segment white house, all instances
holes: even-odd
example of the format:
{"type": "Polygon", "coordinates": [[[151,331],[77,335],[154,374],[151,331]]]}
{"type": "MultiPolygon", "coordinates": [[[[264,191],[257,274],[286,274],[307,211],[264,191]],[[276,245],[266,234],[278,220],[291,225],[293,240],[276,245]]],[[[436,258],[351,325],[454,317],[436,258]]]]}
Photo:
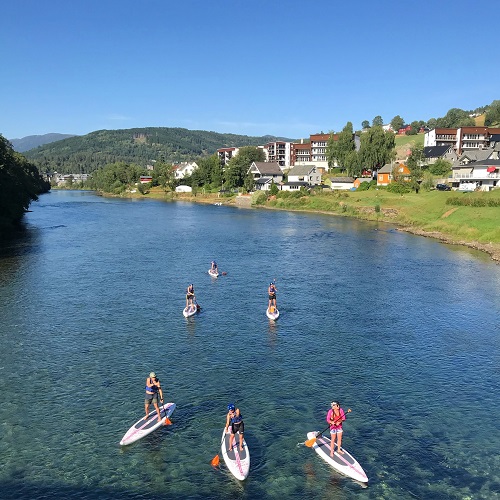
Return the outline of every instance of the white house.
{"type": "Polygon", "coordinates": [[[286,183],[282,184],[281,189],[284,190],[298,190],[302,187],[309,187],[321,184],[321,175],[318,171],[317,167],[314,165],[308,164],[310,165],[297,165],[288,172],[288,179],[286,183]]]}
{"type": "Polygon", "coordinates": [[[198,167],[197,163],[195,162],[182,162],[179,164],[174,166],[174,174],[176,179],[182,179],[186,177],[189,177],[198,167]]]}
{"type": "Polygon", "coordinates": [[[273,182],[277,184],[281,183],[283,179],[283,173],[277,162],[252,162],[246,174],[252,174],[255,184],[255,190],[269,190],[273,182]]]}
{"type": "Polygon", "coordinates": [[[500,159],[489,159],[469,163],[466,165],[459,165],[453,166],[452,182],[452,186],[460,191],[471,191],[475,190],[488,191],[500,186],[500,159]]]}
{"type": "Polygon", "coordinates": [[[334,190],[349,190],[353,188],[354,186],[354,181],[355,179],[351,177],[333,177],[331,178],[330,179],[331,185],[331,189],[334,190]]]}

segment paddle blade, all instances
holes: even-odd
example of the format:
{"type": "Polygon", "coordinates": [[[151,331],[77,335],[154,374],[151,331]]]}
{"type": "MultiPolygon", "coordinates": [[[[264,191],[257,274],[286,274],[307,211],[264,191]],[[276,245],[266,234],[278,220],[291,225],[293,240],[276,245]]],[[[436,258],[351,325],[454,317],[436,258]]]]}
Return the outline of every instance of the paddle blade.
{"type": "Polygon", "coordinates": [[[317,437],[314,437],[304,442],[305,446],[310,447],[312,447],[315,443],[317,439],[317,437]]]}
{"type": "Polygon", "coordinates": [[[169,426],[167,425],[172,425],[172,423],[167,416],[166,418],[165,416],[164,425],[169,426]]]}
{"type": "Polygon", "coordinates": [[[217,455],[212,459],[211,464],[212,466],[217,467],[219,465],[220,461],[219,455],[217,455]]]}

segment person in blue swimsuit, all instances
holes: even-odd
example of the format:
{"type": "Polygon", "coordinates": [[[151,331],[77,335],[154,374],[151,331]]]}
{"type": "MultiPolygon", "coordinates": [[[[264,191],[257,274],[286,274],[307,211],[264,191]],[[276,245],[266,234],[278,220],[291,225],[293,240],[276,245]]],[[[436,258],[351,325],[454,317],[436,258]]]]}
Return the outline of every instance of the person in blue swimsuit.
{"type": "Polygon", "coordinates": [[[218,272],[218,269],[217,264],[215,260],[214,259],[211,263],[211,271],[214,272],[218,272]]]}
{"type": "Polygon", "coordinates": [[[155,372],[151,372],[146,380],[146,384],[145,391],[146,389],[145,404],[145,420],[147,420],[149,416],[149,408],[152,402],[153,403],[157,413],[159,423],[161,420],[161,415],[159,405],[159,400],[163,406],[163,395],[161,385],[159,380],[156,376],[155,372]]]}
{"type": "Polygon", "coordinates": [[[230,435],[228,451],[232,449],[236,433],[239,432],[239,447],[240,451],[243,451],[244,425],[243,418],[238,407],[236,409],[234,404],[228,404],[228,412],[226,420],[225,432],[227,433],[229,428],[231,433],[230,435]]]}

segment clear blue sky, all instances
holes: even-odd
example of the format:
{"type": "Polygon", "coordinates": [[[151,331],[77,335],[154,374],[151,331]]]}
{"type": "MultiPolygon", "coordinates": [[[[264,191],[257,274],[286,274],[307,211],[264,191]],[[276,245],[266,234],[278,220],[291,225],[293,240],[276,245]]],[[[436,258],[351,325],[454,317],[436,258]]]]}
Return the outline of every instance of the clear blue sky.
{"type": "Polygon", "coordinates": [[[0,39],[2,70],[0,81],[0,133],[9,139],[50,132],[84,134],[97,130],[153,126],[178,127],[258,136],[268,134],[293,138],[308,137],[310,133],[338,131],[350,120],[358,130],[362,121],[381,115],[385,123],[398,114],[407,122],[444,116],[450,108],[473,109],[500,98],[500,70],[491,41],[490,7],[471,1],[410,2],[398,0],[343,2],[328,0],[307,1],[287,0],[183,0],[7,0],[1,4],[0,39]]]}

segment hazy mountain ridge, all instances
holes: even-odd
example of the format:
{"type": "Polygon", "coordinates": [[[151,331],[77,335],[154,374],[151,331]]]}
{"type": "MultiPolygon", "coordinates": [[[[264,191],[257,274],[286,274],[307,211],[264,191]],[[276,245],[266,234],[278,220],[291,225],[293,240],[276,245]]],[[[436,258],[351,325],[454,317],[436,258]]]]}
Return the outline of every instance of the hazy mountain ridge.
{"type": "Polygon", "coordinates": [[[9,141],[12,145],[14,150],[22,153],[27,151],[31,149],[71,137],[75,137],[75,134],[47,133],[49,134],[27,136],[19,139],[10,139],[9,141]]]}
{"type": "Polygon", "coordinates": [[[155,161],[163,161],[170,163],[193,160],[214,154],[217,149],[226,147],[258,146],[273,141],[292,141],[296,140],[268,135],[259,137],[176,128],[156,127],[96,131],[83,136],[74,136],[27,151],[24,155],[43,172],[49,171],[63,173],[89,173],[110,163],[118,162],[133,163],[143,166],[155,161]]]}

